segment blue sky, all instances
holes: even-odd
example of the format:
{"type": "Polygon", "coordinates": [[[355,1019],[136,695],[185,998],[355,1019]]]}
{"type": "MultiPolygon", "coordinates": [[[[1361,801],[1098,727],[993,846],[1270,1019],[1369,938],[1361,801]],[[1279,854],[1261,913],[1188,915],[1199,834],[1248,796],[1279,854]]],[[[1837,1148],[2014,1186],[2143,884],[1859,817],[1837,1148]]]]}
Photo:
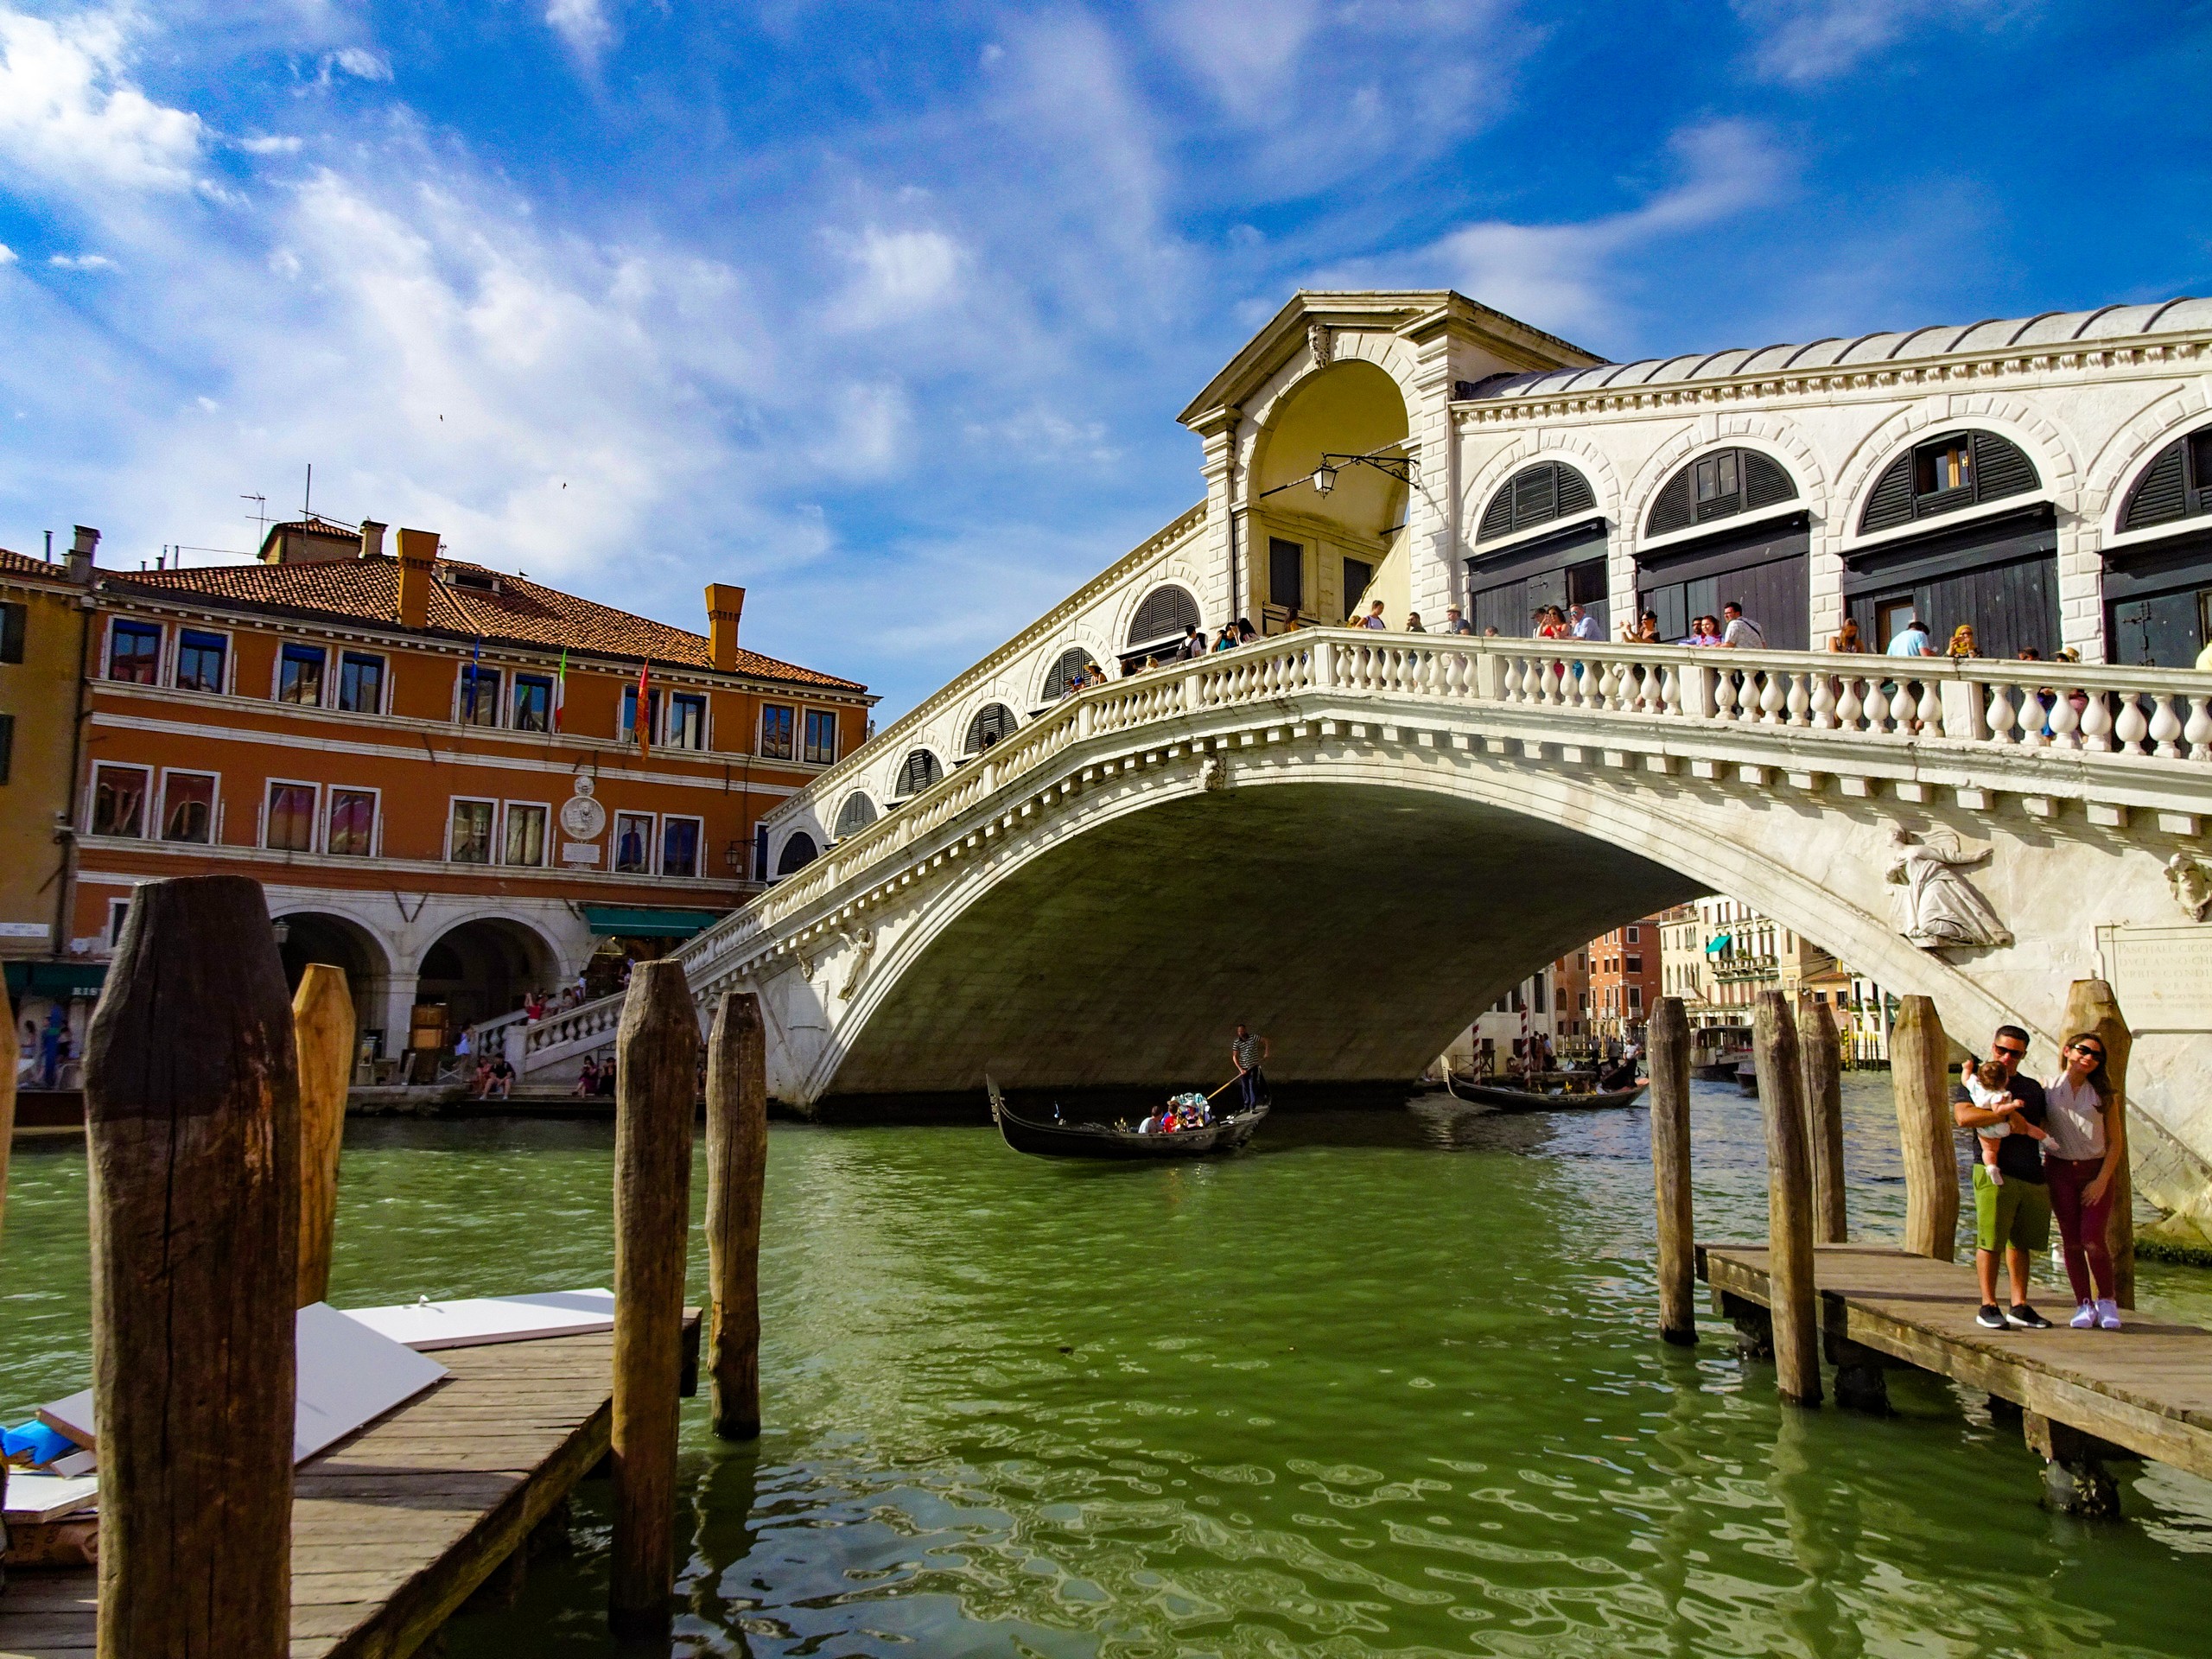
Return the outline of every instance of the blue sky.
{"type": "Polygon", "coordinates": [[[2200,0],[1658,0],[1548,5],[1500,0],[1168,0],[1115,6],[493,0],[473,7],[315,0],[91,7],[0,2],[0,544],[35,552],[42,531],[99,524],[105,562],[133,566],[168,544],[247,549],[251,493],[296,511],[310,461],[319,510],[440,530],[452,550],[698,628],[705,581],[746,583],[748,645],[863,679],[900,709],[1198,498],[1197,447],[1173,412],[1298,286],[1450,286],[1615,358],[2212,291],[2212,4],[2200,0]]]}

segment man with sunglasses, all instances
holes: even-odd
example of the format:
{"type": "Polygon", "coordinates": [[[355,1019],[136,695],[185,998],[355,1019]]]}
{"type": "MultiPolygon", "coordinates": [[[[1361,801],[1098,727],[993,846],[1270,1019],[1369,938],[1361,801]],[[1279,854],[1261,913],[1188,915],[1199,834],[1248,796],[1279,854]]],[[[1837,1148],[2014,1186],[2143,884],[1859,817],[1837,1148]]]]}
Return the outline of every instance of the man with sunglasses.
{"type": "Polygon", "coordinates": [[[1977,1108],[1961,1080],[1951,1091],[1955,1118],[1960,1126],[1974,1128],[2008,1121],[2012,1131],[1997,1142],[1999,1183],[1978,1159],[1972,1170],[1976,1232],[1976,1265],[1982,1301],[1975,1322],[1985,1329],[2049,1329],[2051,1325],[2027,1303],[2031,1253],[2049,1248],[2051,1209],[2041,1143],[2047,1139],[2048,1102],[2041,1083],[2018,1073],[2030,1046],[2028,1033],[2018,1026],[2004,1025],[1992,1037],[1992,1056],[2006,1072],[2006,1088],[2018,1107],[2009,1115],[1977,1108]],[[1997,1303],[1996,1274],[1999,1253],[2003,1251],[2011,1294],[2009,1309],[1997,1303]]]}

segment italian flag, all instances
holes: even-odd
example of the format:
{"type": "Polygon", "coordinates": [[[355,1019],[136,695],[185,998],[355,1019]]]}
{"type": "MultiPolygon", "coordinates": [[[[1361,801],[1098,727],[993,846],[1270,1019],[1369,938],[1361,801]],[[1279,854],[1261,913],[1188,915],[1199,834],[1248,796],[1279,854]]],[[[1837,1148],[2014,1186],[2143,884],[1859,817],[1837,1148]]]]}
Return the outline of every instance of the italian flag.
{"type": "Polygon", "coordinates": [[[557,734],[563,729],[563,717],[565,703],[566,646],[562,651],[552,695],[551,723],[553,731],[557,734]]]}

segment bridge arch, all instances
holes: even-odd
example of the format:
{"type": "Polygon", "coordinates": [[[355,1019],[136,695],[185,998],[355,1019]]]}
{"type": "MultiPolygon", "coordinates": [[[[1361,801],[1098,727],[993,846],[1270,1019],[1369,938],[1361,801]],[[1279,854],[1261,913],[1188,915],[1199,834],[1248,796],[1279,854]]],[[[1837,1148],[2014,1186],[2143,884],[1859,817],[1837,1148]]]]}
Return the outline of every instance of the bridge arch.
{"type": "Polygon", "coordinates": [[[515,916],[485,912],[453,919],[423,953],[417,969],[417,1001],[447,1004],[448,1027],[457,1028],[501,1016],[519,1007],[531,989],[551,991],[562,982],[561,952],[556,944],[530,923],[515,916]]]}

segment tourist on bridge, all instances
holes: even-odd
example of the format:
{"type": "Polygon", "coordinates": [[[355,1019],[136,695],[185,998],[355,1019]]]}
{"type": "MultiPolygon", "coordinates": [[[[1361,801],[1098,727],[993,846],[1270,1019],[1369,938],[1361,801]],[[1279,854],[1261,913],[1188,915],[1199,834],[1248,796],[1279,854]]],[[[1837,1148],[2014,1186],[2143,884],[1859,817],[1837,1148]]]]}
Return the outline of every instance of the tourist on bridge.
{"type": "Polygon", "coordinates": [[[2018,1072],[2028,1050],[2029,1036],[2019,1026],[1999,1026],[1992,1040],[1992,1054],[2015,1105],[2007,1112],[1978,1108],[1964,1084],[1954,1085],[1951,1096],[1956,1123],[1977,1130],[2006,1122],[2012,1130],[1998,1141],[1998,1171],[1976,1160],[1972,1175],[1976,1226],[1976,1265],[1982,1301],[1975,1322],[1986,1329],[2049,1329],[2050,1325],[2027,1303],[2031,1252],[2048,1249],[2051,1209],[2041,1143],[2050,1138],[2045,1127],[2050,1109],[2043,1084],[2018,1072]],[[1996,1272],[1999,1251],[2004,1256],[2012,1295],[2009,1309],[1997,1304],[1996,1272]]]}
{"type": "Polygon", "coordinates": [[[1843,620],[1838,632],[1830,638],[1827,648],[1832,653],[1864,654],[1866,650],[1858,622],[1853,619],[1847,617],[1843,620]]]}
{"type": "Polygon", "coordinates": [[[1443,631],[1448,634],[1471,635],[1474,631],[1471,626],[1465,618],[1460,607],[1452,606],[1447,607],[1446,616],[1443,631]]]}
{"type": "Polygon", "coordinates": [[[1408,612],[1405,631],[1412,632],[1422,632],[1426,631],[1418,612],[1408,612]]]}
{"type": "Polygon", "coordinates": [[[1380,599],[1372,602],[1368,614],[1353,621],[1351,626],[1380,631],[1387,630],[1387,623],[1384,617],[1384,604],[1380,599]]]}
{"type": "Polygon", "coordinates": [[[1601,642],[1604,639],[1602,625],[1595,615],[1579,604],[1569,606],[1567,614],[1570,637],[1579,640],[1601,642]]]}
{"type": "Polygon", "coordinates": [[[1925,657],[1937,655],[1926,626],[1917,614],[1910,616],[1905,626],[1889,641],[1885,654],[1894,657],[1925,657]]]}
{"type": "Polygon", "coordinates": [[[2075,1328],[2120,1329],[2121,1320],[2113,1293],[2116,1281],[2107,1240],[2114,1180],[2126,1156],[2123,1134],[2110,1112],[2111,1090],[2103,1043],[2093,1032],[2072,1037],[2061,1052],[2064,1068],[2045,1084],[2050,1137],[2042,1152],[2051,1207],[2058,1221],[2065,1267],[2078,1308],[2069,1323],[2075,1328]]]}
{"type": "Polygon", "coordinates": [[[1251,1033],[1244,1022],[1236,1025],[1230,1056],[1236,1069],[1242,1103],[1248,1109],[1257,1106],[1265,1093],[1265,1081],[1262,1067],[1272,1051],[1268,1039],[1251,1033]]]}
{"type": "Polygon", "coordinates": [[[1732,601],[1724,605],[1723,613],[1726,622],[1720,643],[1726,647],[1739,649],[1764,649],[1766,645],[1762,628],[1745,615],[1740,601],[1732,601]]]}

